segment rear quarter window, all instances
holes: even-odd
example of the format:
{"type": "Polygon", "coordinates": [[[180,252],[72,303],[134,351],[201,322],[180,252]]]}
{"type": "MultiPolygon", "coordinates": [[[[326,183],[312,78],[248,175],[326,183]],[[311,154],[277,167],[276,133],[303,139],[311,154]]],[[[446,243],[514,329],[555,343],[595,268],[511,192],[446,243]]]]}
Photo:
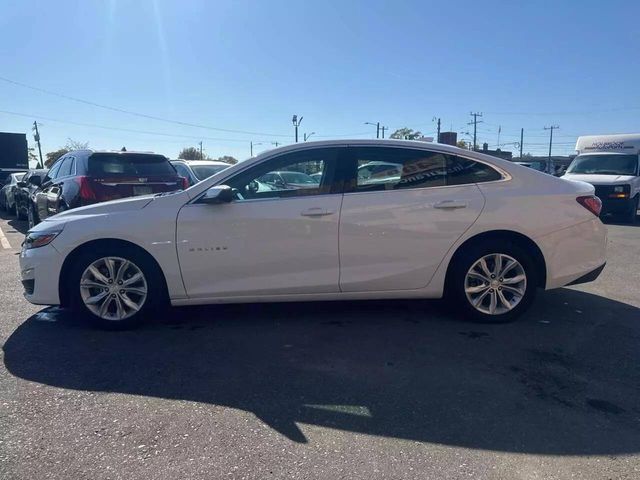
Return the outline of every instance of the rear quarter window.
{"type": "Polygon", "coordinates": [[[131,176],[176,175],[176,171],[167,158],[161,155],[137,154],[95,154],[88,158],[88,174],[96,176],[131,176]]]}

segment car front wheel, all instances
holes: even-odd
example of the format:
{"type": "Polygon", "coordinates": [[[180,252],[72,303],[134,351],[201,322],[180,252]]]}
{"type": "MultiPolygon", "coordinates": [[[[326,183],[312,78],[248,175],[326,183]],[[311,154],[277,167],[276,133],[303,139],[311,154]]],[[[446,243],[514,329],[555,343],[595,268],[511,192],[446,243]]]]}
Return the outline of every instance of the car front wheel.
{"type": "Polygon", "coordinates": [[[94,324],[104,329],[125,329],[135,326],[145,319],[155,306],[159,305],[162,294],[158,273],[152,262],[145,256],[134,250],[124,252],[99,249],[100,251],[82,254],[79,258],[74,259],[73,271],[71,277],[71,306],[80,311],[94,324]]]}
{"type": "Polygon", "coordinates": [[[451,300],[465,318],[483,322],[498,323],[514,320],[529,307],[535,295],[537,282],[534,264],[529,254],[519,246],[504,242],[498,242],[488,246],[475,246],[464,251],[455,261],[448,287],[451,300]]]}

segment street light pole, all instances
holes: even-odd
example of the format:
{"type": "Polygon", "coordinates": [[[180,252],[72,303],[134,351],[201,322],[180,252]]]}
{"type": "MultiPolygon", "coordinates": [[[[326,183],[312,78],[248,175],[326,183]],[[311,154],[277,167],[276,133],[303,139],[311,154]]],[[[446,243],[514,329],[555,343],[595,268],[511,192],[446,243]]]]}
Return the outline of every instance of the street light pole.
{"type": "Polygon", "coordinates": [[[298,128],[301,123],[303,119],[302,115],[298,120],[298,116],[294,114],[292,120],[295,130],[295,142],[298,143],[298,128]]]}
{"type": "Polygon", "coordinates": [[[305,143],[311,136],[315,134],[315,132],[311,132],[310,134],[305,133],[304,132],[303,137],[305,143]]]}
{"type": "MultiPolygon", "coordinates": [[[[372,123],[374,122],[364,122],[365,125],[369,125],[376,126],[376,138],[379,139],[380,137],[380,122],[372,123]]],[[[383,137],[384,139],[384,134],[383,137]]]]}
{"type": "Polygon", "coordinates": [[[549,127],[544,127],[545,130],[550,130],[549,151],[548,156],[547,169],[548,173],[552,174],[554,173],[554,169],[552,167],[552,160],[551,155],[552,151],[553,131],[554,129],[558,129],[560,127],[556,125],[552,125],[549,127]]]}

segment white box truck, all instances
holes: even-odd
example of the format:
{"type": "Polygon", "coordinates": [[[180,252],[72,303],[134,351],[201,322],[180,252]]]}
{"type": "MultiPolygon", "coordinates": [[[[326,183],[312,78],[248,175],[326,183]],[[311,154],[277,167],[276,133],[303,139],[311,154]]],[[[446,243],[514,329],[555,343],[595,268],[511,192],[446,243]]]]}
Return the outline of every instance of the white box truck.
{"type": "Polygon", "coordinates": [[[622,215],[630,223],[635,222],[640,198],[640,133],[634,134],[599,135],[582,136],[577,139],[576,150],[578,154],[568,168],[563,178],[582,181],[592,184],[595,188],[595,193],[603,203],[602,214],[622,215]]]}

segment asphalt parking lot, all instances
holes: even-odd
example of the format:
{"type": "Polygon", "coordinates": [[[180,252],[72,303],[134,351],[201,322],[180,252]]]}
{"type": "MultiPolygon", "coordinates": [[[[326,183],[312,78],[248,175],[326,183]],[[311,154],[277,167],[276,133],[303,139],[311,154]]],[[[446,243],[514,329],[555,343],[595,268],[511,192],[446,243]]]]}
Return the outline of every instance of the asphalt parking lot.
{"type": "Polygon", "coordinates": [[[104,332],[90,329],[64,311],[30,305],[22,297],[16,258],[26,225],[3,216],[0,222],[0,337],[3,345],[0,369],[0,479],[54,479],[299,478],[303,479],[364,478],[406,479],[413,478],[547,479],[552,478],[640,479],[640,226],[609,225],[608,266],[594,284],[540,293],[532,309],[519,322],[502,325],[480,325],[453,318],[440,302],[352,302],[226,306],[173,309],[153,323],[131,332],[104,332]]]}

